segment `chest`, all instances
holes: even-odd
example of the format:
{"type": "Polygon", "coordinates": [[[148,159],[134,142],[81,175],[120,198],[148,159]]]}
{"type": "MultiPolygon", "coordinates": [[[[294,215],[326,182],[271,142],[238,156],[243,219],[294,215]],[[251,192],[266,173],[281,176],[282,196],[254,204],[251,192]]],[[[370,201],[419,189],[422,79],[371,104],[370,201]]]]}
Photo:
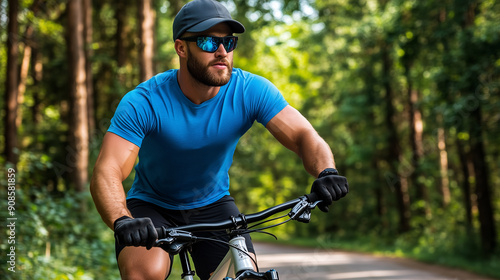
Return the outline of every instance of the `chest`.
{"type": "Polygon", "coordinates": [[[232,145],[251,127],[252,123],[246,115],[242,104],[230,96],[224,96],[227,98],[220,98],[208,101],[210,102],[197,107],[178,100],[169,100],[155,109],[156,122],[157,124],[156,129],[147,137],[158,145],[170,150],[183,151],[190,151],[204,149],[223,149],[232,145]]]}

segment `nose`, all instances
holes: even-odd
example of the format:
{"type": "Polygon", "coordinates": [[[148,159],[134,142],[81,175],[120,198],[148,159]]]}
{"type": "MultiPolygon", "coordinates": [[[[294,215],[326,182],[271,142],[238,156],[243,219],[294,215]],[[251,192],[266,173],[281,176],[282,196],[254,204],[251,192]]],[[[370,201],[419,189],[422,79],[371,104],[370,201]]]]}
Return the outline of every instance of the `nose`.
{"type": "Polygon", "coordinates": [[[222,43],[221,43],[215,53],[215,56],[218,57],[223,57],[227,56],[228,53],[227,52],[222,43]]]}

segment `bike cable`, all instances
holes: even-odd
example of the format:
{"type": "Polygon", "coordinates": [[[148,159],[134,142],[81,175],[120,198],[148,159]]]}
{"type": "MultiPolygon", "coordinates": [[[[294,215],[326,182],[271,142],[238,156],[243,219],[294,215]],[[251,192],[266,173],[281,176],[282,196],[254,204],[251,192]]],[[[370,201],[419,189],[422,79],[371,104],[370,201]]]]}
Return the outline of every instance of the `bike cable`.
{"type": "Polygon", "coordinates": [[[243,253],[249,257],[255,265],[257,273],[259,270],[257,262],[248,252],[238,247],[233,245],[228,242],[222,240],[210,238],[204,237],[198,237],[198,241],[210,241],[222,243],[231,247],[243,253]]]}

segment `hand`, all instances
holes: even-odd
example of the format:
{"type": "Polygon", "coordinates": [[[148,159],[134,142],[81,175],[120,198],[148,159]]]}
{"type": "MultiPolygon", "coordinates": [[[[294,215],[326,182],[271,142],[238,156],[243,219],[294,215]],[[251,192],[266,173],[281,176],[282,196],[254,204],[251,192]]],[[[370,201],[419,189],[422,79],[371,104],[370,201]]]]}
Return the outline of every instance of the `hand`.
{"type": "Polygon", "coordinates": [[[115,237],[118,242],[118,244],[128,246],[146,246],[147,250],[151,249],[158,238],[157,232],[150,218],[138,218],[134,219],[127,216],[123,216],[115,221],[114,226],[115,237]]]}
{"type": "Polygon", "coordinates": [[[319,209],[324,212],[328,212],[329,210],[328,206],[334,201],[336,201],[343,197],[347,195],[349,188],[347,180],[345,177],[341,176],[335,171],[336,174],[328,173],[324,174],[324,172],[320,173],[320,176],[314,181],[311,189],[311,193],[315,193],[322,202],[318,206],[319,209]]]}

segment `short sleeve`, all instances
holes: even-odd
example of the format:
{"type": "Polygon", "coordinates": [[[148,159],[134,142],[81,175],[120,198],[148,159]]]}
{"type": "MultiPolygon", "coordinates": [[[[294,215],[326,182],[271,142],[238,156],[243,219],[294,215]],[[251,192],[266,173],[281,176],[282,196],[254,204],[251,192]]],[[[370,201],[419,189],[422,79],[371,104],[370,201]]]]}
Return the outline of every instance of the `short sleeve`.
{"type": "Polygon", "coordinates": [[[152,127],[154,127],[153,109],[151,105],[150,95],[143,89],[137,88],[124,96],[120,102],[111,121],[111,124],[108,131],[113,133],[127,140],[140,147],[144,138],[150,131],[152,127]]]}
{"type": "Polygon", "coordinates": [[[254,75],[247,85],[245,97],[249,99],[245,104],[249,104],[247,108],[258,122],[265,126],[271,119],[288,105],[288,103],[274,84],[273,84],[268,80],[262,77],[254,75]]]}

